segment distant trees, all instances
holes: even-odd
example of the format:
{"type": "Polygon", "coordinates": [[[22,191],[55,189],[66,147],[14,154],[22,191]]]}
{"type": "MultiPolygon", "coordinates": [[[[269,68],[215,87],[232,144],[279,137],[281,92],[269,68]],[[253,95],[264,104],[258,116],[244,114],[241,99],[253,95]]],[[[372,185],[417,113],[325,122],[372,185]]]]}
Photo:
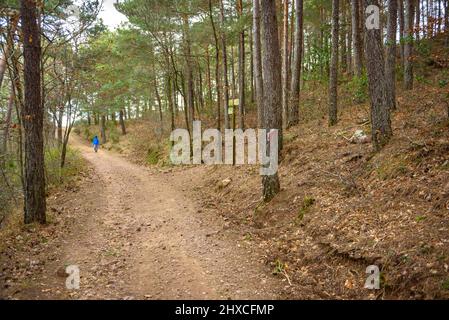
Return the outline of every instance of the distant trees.
{"type": "MultiPolygon", "coordinates": [[[[122,135],[127,134],[127,119],[154,118],[160,137],[164,137],[168,130],[181,125],[190,129],[194,119],[210,117],[215,127],[230,129],[234,124],[229,113],[233,110],[237,127],[249,126],[253,120],[248,114],[257,109],[257,127],[280,130],[280,149],[283,145],[283,130],[300,124],[301,116],[314,108],[300,101],[306,88],[328,86],[327,105],[330,125],[337,124],[339,111],[338,90],[342,82],[353,88],[354,101],[370,100],[373,141],[375,149],[381,148],[392,137],[390,111],[396,108],[396,71],[399,65],[406,90],[413,88],[414,44],[435,36],[448,29],[447,1],[385,0],[380,1],[354,0],[311,1],[297,0],[189,0],[177,1],[129,0],[116,2],[115,7],[128,18],[131,25],[112,31],[99,24],[83,33],[68,31],[60,24],[62,10],[69,2],[40,11],[46,19],[38,19],[37,32],[45,35],[40,41],[43,46],[40,66],[29,59],[37,55],[35,33],[26,44],[19,13],[11,14],[16,9],[0,10],[0,103],[1,139],[0,154],[17,153],[20,170],[42,165],[42,156],[34,157],[42,150],[11,146],[11,137],[26,146],[47,140],[34,133],[44,130],[47,137],[56,134],[57,149],[64,155],[70,129],[63,120],[79,118],[79,113],[88,124],[98,125],[102,142],[112,141],[110,132],[118,127],[122,135]],[[380,30],[366,28],[367,8],[371,4],[379,7],[380,30]],[[29,124],[30,114],[44,121],[29,124]],[[237,111],[229,107],[237,98],[239,102],[237,111]],[[40,68],[41,84],[37,83],[36,68],[40,68]],[[23,61],[26,68],[24,86],[22,74],[23,61]],[[387,34],[382,32],[386,20],[387,34]],[[82,43],[75,43],[73,39],[82,39],[82,43]],[[41,88],[39,98],[36,86],[41,88]]],[[[265,200],[278,193],[279,177],[264,177],[265,200]]],[[[96,1],[82,2],[84,25],[94,18],[96,1]]],[[[32,23],[37,16],[28,21],[29,31],[36,32],[32,23]]],[[[22,180],[35,179],[34,175],[24,176],[22,180]]],[[[34,186],[41,191],[43,180],[34,186]]],[[[31,188],[28,196],[37,195],[31,188]]],[[[43,208],[36,201],[34,208],[43,208]]],[[[35,6],[39,2],[27,1],[35,6]]]]}

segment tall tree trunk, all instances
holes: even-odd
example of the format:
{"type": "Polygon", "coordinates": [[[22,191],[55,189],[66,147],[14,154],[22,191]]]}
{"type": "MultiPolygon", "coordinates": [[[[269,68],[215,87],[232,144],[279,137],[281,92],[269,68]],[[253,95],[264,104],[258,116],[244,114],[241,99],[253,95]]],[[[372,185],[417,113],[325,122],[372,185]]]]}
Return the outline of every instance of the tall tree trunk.
{"type": "Polygon", "coordinates": [[[208,91],[208,106],[212,106],[213,96],[212,90],[213,91],[211,75],[211,68],[210,55],[209,44],[207,44],[206,47],[206,57],[207,67],[207,71],[206,75],[207,77],[206,81],[207,81],[208,88],[207,93],[208,91]]]}
{"type": "MultiPolygon", "coordinates": [[[[366,47],[365,51],[366,55],[370,98],[371,102],[371,113],[372,139],[375,149],[378,150],[388,142],[392,135],[390,115],[390,111],[388,107],[386,96],[386,83],[385,70],[384,51],[381,40],[381,31],[378,29],[373,29],[369,30],[365,26],[365,35],[366,39],[365,43],[366,47]]],[[[372,5],[380,6],[378,0],[365,0],[365,7],[372,5]]]]}
{"type": "Polygon", "coordinates": [[[420,39],[420,34],[421,30],[420,23],[421,12],[420,7],[420,0],[415,0],[416,5],[415,8],[416,8],[415,15],[415,28],[414,26],[415,33],[415,37],[418,42],[420,39]]]}
{"type": "MultiPolygon", "coordinates": [[[[228,68],[228,61],[226,45],[226,37],[224,29],[221,33],[222,51],[223,74],[224,84],[223,92],[224,106],[225,129],[230,129],[229,106],[229,91],[228,68]]],[[[220,0],[220,9],[221,25],[223,29],[225,26],[225,16],[223,0],[220,0]]]]}
{"type": "Polygon", "coordinates": [[[255,87],[256,99],[258,114],[258,127],[261,128],[264,123],[263,100],[264,91],[263,88],[262,60],[261,53],[261,23],[260,0],[253,0],[253,39],[254,47],[253,51],[254,55],[253,59],[254,61],[254,69],[255,87]]]}
{"type": "MultiPolygon", "coordinates": [[[[263,85],[264,89],[263,100],[263,110],[264,114],[262,128],[269,130],[274,129],[279,129],[279,150],[282,150],[282,86],[281,64],[279,58],[280,54],[280,50],[278,34],[278,29],[275,3],[271,0],[261,0],[262,15],[263,39],[262,43],[263,49],[263,85]]],[[[263,186],[263,199],[267,202],[273,199],[280,190],[280,184],[278,174],[276,173],[270,176],[263,176],[262,182],[263,186]]],[[[277,150],[271,150],[271,144],[268,140],[267,149],[271,152],[276,152],[277,150]]]]}
{"type": "Polygon", "coordinates": [[[215,69],[215,81],[217,101],[217,129],[221,131],[221,93],[220,86],[221,88],[220,81],[220,60],[219,58],[220,56],[219,41],[216,28],[215,22],[213,16],[212,4],[212,0],[209,0],[209,16],[211,23],[213,31],[214,38],[215,44],[215,62],[216,60],[215,69]]]}
{"type": "Polygon", "coordinates": [[[37,17],[38,11],[36,1],[25,0],[21,0],[21,12],[23,40],[25,101],[21,115],[24,130],[25,146],[25,179],[24,202],[24,220],[26,224],[35,222],[46,223],[46,191],[44,155],[43,127],[44,111],[41,98],[41,55],[40,30],[37,21],[37,17]]]}
{"type": "Polygon", "coordinates": [[[299,124],[299,106],[301,71],[302,67],[303,45],[303,0],[295,0],[295,8],[296,12],[295,23],[294,50],[293,58],[294,60],[293,64],[292,77],[290,97],[290,102],[287,123],[287,127],[290,127],[299,124]]]}
{"type": "Polygon", "coordinates": [[[106,144],[107,143],[106,130],[106,117],[103,113],[100,118],[100,126],[101,142],[102,144],[106,144]]]}
{"type": "Polygon", "coordinates": [[[338,64],[339,42],[339,0],[332,0],[332,46],[331,63],[330,70],[329,93],[329,125],[332,126],[336,124],[338,119],[337,113],[338,109],[337,102],[338,104],[338,64]]]}
{"type": "Polygon", "coordinates": [[[347,42],[346,46],[347,50],[347,55],[346,59],[347,71],[350,75],[353,75],[353,61],[352,57],[353,53],[352,42],[352,19],[350,18],[351,14],[351,8],[349,4],[347,7],[347,15],[346,13],[348,27],[347,28],[347,42]]]}
{"type": "MultiPolygon", "coordinates": [[[[245,70],[246,66],[245,61],[246,57],[245,48],[245,32],[246,31],[242,30],[239,35],[239,127],[244,130],[245,126],[245,97],[246,99],[245,92],[245,78],[246,74],[245,70]]],[[[240,18],[244,17],[243,16],[243,0],[237,0],[237,10],[240,18]]]]}
{"type": "Polygon", "coordinates": [[[352,8],[352,39],[354,55],[354,69],[356,77],[361,77],[363,72],[362,53],[362,41],[359,27],[360,25],[360,15],[359,0],[351,0],[352,8]]]}
{"type": "Polygon", "coordinates": [[[289,0],[284,0],[283,11],[283,34],[282,57],[282,107],[283,113],[284,127],[287,127],[288,115],[287,117],[288,109],[288,105],[289,91],[288,87],[289,81],[289,55],[288,51],[289,43],[289,0]]]}
{"type": "Polygon", "coordinates": [[[396,110],[396,53],[397,19],[398,5],[398,0],[389,0],[388,9],[387,41],[386,60],[385,72],[386,80],[387,102],[388,107],[392,110],[396,110]]]}
{"type": "Polygon", "coordinates": [[[413,11],[413,0],[405,0],[405,14],[404,18],[405,22],[405,34],[404,57],[404,86],[406,90],[413,90],[413,64],[412,60],[413,50],[413,16],[414,18],[413,11]]]}
{"type": "Polygon", "coordinates": [[[194,85],[192,65],[191,52],[190,28],[188,15],[184,14],[183,17],[183,22],[184,38],[186,66],[187,95],[187,99],[189,114],[189,127],[191,128],[195,119],[195,114],[194,110],[195,106],[194,95],[194,85]]]}
{"type": "Polygon", "coordinates": [[[254,47],[253,34],[253,30],[251,27],[250,29],[249,37],[250,41],[250,80],[251,100],[252,105],[255,101],[255,96],[254,77],[254,47]]]}
{"type": "Polygon", "coordinates": [[[119,120],[122,132],[122,135],[126,135],[127,134],[126,129],[124,118],[124,113],[123,109],[120,109],[119,114],[119,120]]]}
{"type": "Polygon", "coordinates": [[[58,106],[57,115],[57,136],[58,146],[59,148],[62,146],[63,140],[63,128],[62,130],[63,123],[64,107],[62,106],[58,106]]]}
{"type": "Polygon", "coordinates": [[[341,49],[340,60],[340,64],[342,72],[345,73],[347,72],[347,59],[346,61],[347,53],[346,41],[347,25],[346,6],[346,2],[347,1],[343,0],[341,4],[341,10],[340,37],[340,45],[341,49]]]}
{"type": "MultiPolygon", "coordinates": [[[[162,99],[158,89],[159,83],[158,85],[157,77],[154,78],[155,88],[155,92],[158,105],[159,125],[160,123],[161,135],[163,131],[163,120],[162,103],[162,99]]],[[[186,121],[187,129],[190,130],[189,128],[190,128],[188,121],[186,121]]],[[[183,107],[188,108],[185,110],[188,110],[189,107],[185,106],[183,107]]]]}
{"type": "Polygon", "coordinates": [[[405,65],[404,48],[404,30],[405,26],[404,17],[404,0],[398,0],[398,10],[399,30],[399,35],[400,49],[401,65],[403,69],[405,65]]]}
{"type": "Polygon", "coordinates": [[[170,125],[171,131],[174,131],[175,129],[175,117],[173,93],[172,77],[170,72],[167,72],[167,81],[168,103],[170,115],[170,125]]]}

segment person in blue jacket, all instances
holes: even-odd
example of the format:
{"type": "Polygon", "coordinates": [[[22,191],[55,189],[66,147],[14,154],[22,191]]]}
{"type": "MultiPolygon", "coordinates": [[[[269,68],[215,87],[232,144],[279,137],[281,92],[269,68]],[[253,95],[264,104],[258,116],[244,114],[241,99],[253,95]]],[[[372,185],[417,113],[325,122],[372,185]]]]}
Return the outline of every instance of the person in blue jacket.
{"type": "Polygon", "coordinates": [[[94,147],[95,152],[97,153],[99,148],[100,143],[98,137],[99,136],[95,136],[92,143],[94,147]]]}

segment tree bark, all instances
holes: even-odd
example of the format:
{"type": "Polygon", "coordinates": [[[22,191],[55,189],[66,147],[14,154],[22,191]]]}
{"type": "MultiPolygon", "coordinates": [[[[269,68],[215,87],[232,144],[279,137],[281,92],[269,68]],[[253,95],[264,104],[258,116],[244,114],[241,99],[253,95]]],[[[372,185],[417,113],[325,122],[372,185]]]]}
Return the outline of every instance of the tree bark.
{"type": "Polygon", "coordinates": [[[385,72],[386,80],[387,102],[388,107],[392,110],[396,110],[396,52],[397,22],[398,0],[389,0],[388,9],[387,41],[386,60],[385,72]]]}
{"type": "Polygon", "coordinates": [[[253,59],[254,61],[254,71],[256,100],[258,113],[258,127],[261,128],[264,123],[263,100],[264,91],[263,88],[262,60],[261,53],[261,33],[260,26],[261,28],[260,13],[261,15],[260,6],[260,0],[253,0],[253,38],[254,47],[253,51],[254,55],[253,59]]]}
{"type": "Polygon", "coordinates": [[[398,0],[398,10],[399,30],[399,35],[400,49],[401,65],[403,69],[405,64],[404,51],[404,30],[405,26],[404,19],[404,0],[398,0]]]}
{"type": "Polygon", "coordinates": [[[299,108],[301,73],[302,67],[303,45],[303,0],[295,0],[295,11],[296,9],[295,27],[294,46],[292,78],[290,94],[290,103],[287,116],[287,127],[291,127],[299,123],[299,108]]]}
{"type": "Polygon", "coordinates": [[[46,191],[44,155],[43,127],[44,111],[41,98],[41,55],[40,30],[37,21],[37,17],[38,13],[36,1],[26,0],[21,0],[21,13],[23,37],[25,102],[21,114],[24,132],[25,170],[24,211],[24,221],[26,225],[34,222],[38,222],[42,224],[46,223],[46,191]]]}
{"type": "Polygon", "coordinates": [[[412,60],[413,48],[413,16],[414,18],[413,11],[413,7],[412,0],[404,0],[405,10],[405,14],[404,18],[405,22],[405,34],[404,57],[404,88],[407,90],[413,90],[413,64],[412,60]]]}
{"type": "Polygon", "coordinates": [[[284,0],[283,11],[283,35],[282,58],[282,99],[283,119],[286,127],[287,127],[288,115],[287,117],[288,110],[289,88],[288,90],[289,80],[289,55],[288,51],[289,43],[289,0],[284,0]]]}
{"type": "Polygon", "coordinates": [[[101,115],[100,120],[100,124],[101,138],[101,142],[102,144],[106,144],[107,143],[106,130],[106,117],[105,115],[101,115]]]}
{"type": "MultiPolygon", "coordinates": [[[[388,107],[386,96],[386,91],[384,51],[381,39],[381,31],[378,29],[374,29],[368,30],[365,26],[365,35],[366,39],[365,43],[366,47],[365,52],[366,54],[369,89],[371,104],[372,141],[375,149],[378,150],[384,146],[388,142],[392,135],[390,115],[390,111],[388,107]]],[[[373,5],[379,6],[378,0],[365,0],[365,6],[367,7],[373,5]]]]}
{"type": "Polygon", "coordinates": [[[195,104],[194,97],[194,85],[192,65],[191,52],[190,28],[188,15],[184,14],[183,17],[183,24],[185,52],[186,65],[187,87],[187,99],[189,114],[189,129],[193,124],[194,119],[195,121],[194,102],[195,104]]]}
{"type": "MultiPolygon", "coordinates": [[[[279,151],[282,147],[282,87],[281,83],[282,77],[281,73],[280,52],[276,11],[276,6],[274,1],[270,0],[261,0],[262,15],[263,39],[262,43],[263,49],[263,85],[264,89],[263,100],[263,110],[264,114],[262,127],[268,130],[275,129],[279,129],[279,151]]],[[[262,182],[263,186],[263,197],[266,202],[271,201],[280,190],[280,184],[278,174],[268,176],[263,176],[262,182]]],[[[268,140],[268,150],[275,153],[275,150],[270,150],[270,143],[268,140]]]]}
{"type": "Polygon", "coordinates": [[[127,134],[126,129],[124,118],[124,113],[123,109],[120,109],[119,114],[119,120],[122,132],[122,135],[126,135],[127,134]]]}
{"type": "Polygon", "coordinates": [[[359,0],[352,0],[351,5],[352,3],[352,39],[354,55],[354,69],[356,77],[361,77],[363,72],[362,53],[362,41],[359,27],[360,25],[360,17],[359,13],[360,11],[359,4],[359,0]]]}
{"type": "MultiPolygon", "coordinates": [[[[223,72],[224,86],[223,91],[224,107],[225,129],[230,129],[229,108],[229,91],[228,68],[228,61],[226,45],[226,38],[225,31],[223,30],[221,31],[222,53],[223,72]]],[[[225,28],[225,16],[223,0],[220,0],[220,9],[221,25],[222,29],[225,28]]]]}
{"type": "Polygon", "coordinates": [[[329,125],[333,126],[337,124],[338,116],[337,111],[338,113],[338,64],[339,42],[339,0],[332,0],[332,48],[331,61],[330,72],[329,95],[329,125]]]}
{"type": "Polygon", "coordinates": [[[213,16],[212,4],[212,0],[209,0],[209,16],[211,23],[213,31],[214,38],[215,44],[215,62],[216,60],[215,69],[215,82],[217,101],[217,129],[221,131],[221,106],[220,73],[220,56],[219,41],[216,28],[215,22],[213,16]]]}
{"type": "Polygon", "coordinates": [[[208,88],[207,93],[208,91],[208,106],[210,106],[212,105],[213,97],[212,88],[213,88],[212,84],[211,73],[211,68],[210,55],[209,44],[207,44],[206,47],[206,53],[207,71],[206,75],[207,77],[206,81],[207,81],[208,88]]]}
{"type": "MultiPolygon", "coordinates": [[[[245,126],[245,97],[246,99],[245,92],[245,78],[246,74],[245,70],[246,66],[245,61],[246,57],[245,48],[245,32],[246,31],[242,30],[239,35],[239,94],[239,127],[244,130],[245,126]]],[[[242,18],[243,16],[243,0],[237,0],[238,5],[237,5],[239,17],[242,18]]]]}

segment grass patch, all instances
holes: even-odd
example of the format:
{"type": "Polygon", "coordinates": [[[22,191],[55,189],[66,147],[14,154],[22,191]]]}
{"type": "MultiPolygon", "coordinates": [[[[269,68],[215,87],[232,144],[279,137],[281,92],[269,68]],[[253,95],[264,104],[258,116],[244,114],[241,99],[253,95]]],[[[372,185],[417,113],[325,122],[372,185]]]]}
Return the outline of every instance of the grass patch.
{"type": "Polygon", "coordinates": [[[73,149],[68,147],[66,156],[66,160],[64,168],[60,168],[61,155],[60,148],[52,147],[46,149],[45,156],[46,177],[47,183],[49,188],[57,187],[64,184],[69,183],[75,179],[81,170],[82,171],[85,165],[84,161],[81,156],[78,150],[73,149]]]}
{"type": "Polygon", "coordinates": [[[307,213],[310,211],[311,207],[315,204],[316,200],[314,198],[307,196],[305,196],[303,200],[302,204],[298,212],[297,219],[298,221],[302,221],[307,213]]]}
{"type": "Polygon", "coordinates": [[[401,157],[402,158],[394,158],[390,160],[386,161],[379,166],[376,170],[378,177],[382,180],[386,180],[393,179],[406,174],[410,171],[408,169],[408,164],[406,160],[405,159],[401,157]]]}

